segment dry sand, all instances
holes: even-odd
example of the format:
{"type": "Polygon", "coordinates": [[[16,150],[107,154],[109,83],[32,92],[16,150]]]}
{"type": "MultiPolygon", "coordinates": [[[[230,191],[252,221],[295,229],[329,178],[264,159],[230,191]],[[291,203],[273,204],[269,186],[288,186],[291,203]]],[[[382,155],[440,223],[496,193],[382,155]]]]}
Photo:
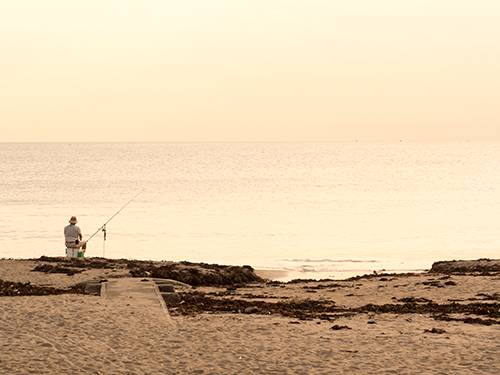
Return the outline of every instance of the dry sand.
{"type": "MultiPolygon", "coordinates": [[[[134,295],[114,298],[77,294],[34,296],[0,297],[0,374],[323,374],[500,374],[500,319],[500,310],[487,316],[452,314],[447,316],[458,320],[436,320],[433,313],[401,313],[353,312],[357,307],[368,305],[404,305],[403,298],[444,304],[455,302],[459,304],[482,303],[499,309],[500,277],[496,275],[451,275],[423,273],[414,275],[387,275],[348,281],[339,281],[253,284],[234,288],[200,287],[188,291],[219,299],[286,303],[312,300],[338,308],[326,317],[303,320],[278,314],[267,314],[258,306],[251,315],[240,312],[200,312],[183,310],[183,304],[169,307],[170,316],[156,299],[142,300],[134,295]],[[490,325],[465,323],[466,318],[490,318],[490,325]]],[[[0,260],[0,280],[64,288],[92,279],[106,279],[119,285],[128,272],[124,270],[93,269],[71,276],[30,271],[40,262],[29,260],[0,260]]]]}

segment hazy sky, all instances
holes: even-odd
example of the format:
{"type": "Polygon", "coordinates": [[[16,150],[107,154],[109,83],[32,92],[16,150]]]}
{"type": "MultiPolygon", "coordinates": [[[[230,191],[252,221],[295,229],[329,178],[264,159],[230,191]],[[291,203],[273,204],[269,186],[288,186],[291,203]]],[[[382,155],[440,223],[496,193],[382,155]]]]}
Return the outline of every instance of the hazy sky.
{"type": "Polygon", "coordinates": [[[135,1],[129,0],[0,0],[0,141],[399,141],[500,141],[500,1],[496,0],[375,0],[148,0],[135,1]]]}

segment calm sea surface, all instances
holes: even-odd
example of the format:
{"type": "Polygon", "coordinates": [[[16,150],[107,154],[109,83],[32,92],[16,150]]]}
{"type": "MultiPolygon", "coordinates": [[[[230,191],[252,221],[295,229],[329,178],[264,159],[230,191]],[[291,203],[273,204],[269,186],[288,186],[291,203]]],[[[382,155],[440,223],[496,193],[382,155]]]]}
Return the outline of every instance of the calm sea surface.
{"type": "Polygon", "coordinates": [[[485,257],[500,258],[500,143],[71,143],[0,143],[0,258],[23,258],[64,255],[63,229],[72,215],[76,215],[85,238],[93,233],[138,193],[143,191],[107,225],[107,242],[100,231],[89,243],[87,256],[164,260],[184,260],[226,264],[250,265],[257,268],[291,271],[288,277],[343,277],[375,271],[410,271],[428,269],[434,261],[485,257]]]}

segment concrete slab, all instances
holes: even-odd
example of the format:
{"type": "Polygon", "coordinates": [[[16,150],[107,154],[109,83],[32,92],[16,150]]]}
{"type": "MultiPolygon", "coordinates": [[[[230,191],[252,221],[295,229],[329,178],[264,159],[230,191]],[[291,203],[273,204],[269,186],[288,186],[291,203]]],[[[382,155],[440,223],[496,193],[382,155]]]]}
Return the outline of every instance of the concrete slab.
{"type": "Polygon", "coordinates": [[[148,278],[144,279],[136,278],[121,278],[119,279],[111,279],[102,283],[101,290],[101,298],[104,298],[107,304],[116,307],[126,305],[129,309],[131,308],[141,312],[146,312],[153,318],[163,320],[168,323],[172,323],[166,304],[157,286],[152,279],[148,278]]]}

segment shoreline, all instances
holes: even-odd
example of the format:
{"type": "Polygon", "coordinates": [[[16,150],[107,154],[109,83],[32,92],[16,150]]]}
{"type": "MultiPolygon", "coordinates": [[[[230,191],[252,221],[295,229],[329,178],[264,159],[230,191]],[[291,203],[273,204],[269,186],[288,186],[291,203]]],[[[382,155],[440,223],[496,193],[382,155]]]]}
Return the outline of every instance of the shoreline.
{"type": "MultiPolygon", "coordinates": [[[[184,260],[180,261],[155,260],[130,258],[105,258],[98,256],[82,258],[87,260],[92,259],[105,259],[111,262],[121,262],[123,261],[138,262],[150,264],[160,264],[171,263],[178,264],[182,263],[199,264],[210,264],[225,265],[228,267],[251,267],[255,274],[263,278],[279,281],[286,282],[294,280],[320,280],[324,279],[339,280],[343,280],[354,277],[366,275],[374,273],[388,273],[392,274],[411,273],[416,273],[427,272],[431,268],[405,269],[386,269],[382,268],[361,270],[340,270],[318,271],[304,270],[284,269],[269,267],[255,267],[251,265],[246,266],[242,265],[234,265],[223,263],[207,263],[200,261],[188,261],[184,260]]],[[[47,256],[43,255],[38,258],[0,258],[0,260],[16,260],[23,261],[38,260],[44,257],[54,259],[66,259],[66,256],[47,256]]]]}
{"type": "Polygon", "coordinates": [[[342,280],[295,280],[290,282],[272,281],[269,276],[283,276],[268,272],[266,279],[254,279],[267,274],[243,267],[171,262],[154,263],[130,260],[112,260],[88,258],[84,261],[45,257],[31,260],[0,260],[0,280],[16,283],[9,290],[23,293],[23,286],[64,289],[93,280],[105,283],[119,283],[135,276],[137,281],[161,271],[167,276],[191,277],[193,285],[177,290],[182,302],[166,305],[170,316],[167,320],[154,305],[147,306],[135,298],[124,296],[113,301],[89,294],[0,295],[0,339],[4,345],[0,366],[0,372],[14,374],[37,373],[89,373],[112,374],[149,373],[180,374],[187,373],[210,374],[241,373],[257,374],[404,373],[499,373],[498,352],[500,345],[500,260],[485,260],[436,262],[430,270],[422,273],[390,274],[369,274],[342,280]],[[255,280],[241,283],[243,277],[255,280]],[[233,279],[232,285],[223,283],[233,279]]]}
{"type": "MultiPolygon", "coordinates": [[[[48,273],[67,273],[69,277],[84,270],[108,269],[107,274],[113,273],[109,277],[132,277],[149,276],[153,270],[162,269],[156,276],[162,278],[179,275],[168,273],[175,269],[188,270],[195,272],[201,270],[206,273],[211,271],[222,272],[244,270],[243,275],[249,279],[237,281],[242,282],[270,280],[286,283],[297,281],[343,281],[353,279],[361,279],[374,276],[394,276],[412,274],[443,273],[447,274],[456,273],[465,274],[469,273],[500,272],[500,260],[486,258],[466,260],[453,260],[435,261],[429,269],[387,271],[385,270],[367,272],[353,271],[339,271],[343,276],[325,276],[333,272],[303,272],[290,270],[253,268],[252,266],[241,266],[199,262],[183,261],[149,260],[104,258],[100,257],[70,258],[62,256],[42,256],[38,258],[0,258],[0,262],[33,262],[46,265],[37,271],[48,273]],[[67,272],[66,267],[73,270],[73,274],[67,272]],[[117,271],[119,275],[112,275],[117,271]],[[127,268],[130,275],[127,274],[127,268]]],[[[235,281],[227,280],[230,285],[235,281]]]]}
{"type": "Polygon", "coordinates": [[[277,280],[282,280],[287,278],[290,273],[289,271],[283,270],[273,270],[255,269],[254,272],[260,277],[264,279],[277,280]]]}

